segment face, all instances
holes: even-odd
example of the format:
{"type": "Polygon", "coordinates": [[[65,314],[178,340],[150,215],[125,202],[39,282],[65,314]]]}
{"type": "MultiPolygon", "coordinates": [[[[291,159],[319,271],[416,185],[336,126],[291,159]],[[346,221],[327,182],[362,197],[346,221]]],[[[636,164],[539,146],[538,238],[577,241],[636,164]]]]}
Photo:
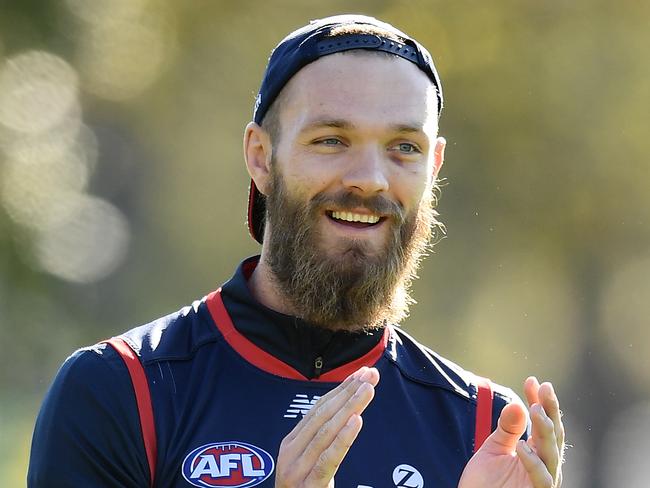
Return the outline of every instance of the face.
{"type": "Polygon", "coordinates": [[[407,61],[369,53],[348,53],[327,56],[305,67],[287,85],[280,114],[281,137],[273,143],[273,154],[267,179],[257,186],[266,189],[268,222],[263,253],[281,289],[300,315],[309,321],[332,328],[353,329],[376,326],[387,320],[398,321],[406,314],[409,300],[407,290],[430,236],[430,230],[435,221],[432,205],[432,191],[436,173],[442,162],[442,140],[436,140],[437,112],[435,91],[424,73],[407,61]]]}

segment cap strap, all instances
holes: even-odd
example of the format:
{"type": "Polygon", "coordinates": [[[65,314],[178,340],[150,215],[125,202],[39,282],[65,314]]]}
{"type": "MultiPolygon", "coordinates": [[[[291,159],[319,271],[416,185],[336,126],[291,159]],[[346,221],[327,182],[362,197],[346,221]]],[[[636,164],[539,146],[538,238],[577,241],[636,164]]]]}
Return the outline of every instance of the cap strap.
{"type": "Polygon", "coordinates": [[[322,40],[317,43],[318,57],[342,51],[357,49],[369,49],[382,51],[400,56],[418,65],[418,60],[417,51],[413,48],[403,43],[372,34],[351,34],[347,35],[342,35],[322,40]]]}

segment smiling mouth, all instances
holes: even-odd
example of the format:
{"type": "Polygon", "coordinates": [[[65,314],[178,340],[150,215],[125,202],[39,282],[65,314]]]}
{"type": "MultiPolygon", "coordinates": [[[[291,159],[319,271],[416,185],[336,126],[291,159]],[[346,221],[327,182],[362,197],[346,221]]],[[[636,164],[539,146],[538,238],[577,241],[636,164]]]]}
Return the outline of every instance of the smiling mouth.
{"type": "Polygon", "coordinates": [[[340,211],[327,211],[326,213],[327,217],[336,223],[356,228],[363,228],[374,227],[386,218],[376,214],[361,214],[352,212],[340,211]]]}

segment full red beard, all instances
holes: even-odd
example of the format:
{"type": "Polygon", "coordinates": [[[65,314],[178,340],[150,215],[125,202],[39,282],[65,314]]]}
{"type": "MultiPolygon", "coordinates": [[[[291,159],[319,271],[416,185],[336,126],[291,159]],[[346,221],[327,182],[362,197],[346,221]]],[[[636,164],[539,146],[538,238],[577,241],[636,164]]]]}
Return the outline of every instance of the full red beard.
{"type": "Polygon", "coordinates": [[[434,227],[440,228],[433,205],[435,198],[432,190],[425,192],[418,209],[406,215],[401,206],[382,196],[364,198],[354,193],[344,191],[331,195],[319,193],[306,203],[289,194],[283,178],[277,169],[277,163],[271,162],[271,188],[266,200],[268,232],[264,238],[269,240],[267,260],[275,282],[284,298],[291,304],[296,315],[312,324],[334,330],[360,331],[383,327],[387,323],[398,323],[408,315],[409,305],[414,302],[410,295],[410,286],[430,242],[434,227]],[[321,236],[316,224],[326,210],[333,208],[341,209],[364,208],[372,213],[387,216],[384,225],[389,225],[387,242],[381,251],[371,250],[367,243],[350,239],[336,257],[331,257],[320,246],[321,236]]]}

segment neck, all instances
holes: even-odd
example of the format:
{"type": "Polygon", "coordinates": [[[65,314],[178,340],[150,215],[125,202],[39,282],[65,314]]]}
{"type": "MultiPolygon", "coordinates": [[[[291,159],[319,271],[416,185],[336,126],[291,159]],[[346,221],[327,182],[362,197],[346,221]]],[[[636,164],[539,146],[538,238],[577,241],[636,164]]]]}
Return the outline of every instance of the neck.
{"type": "Polygon", "coordinates": [[[259,262],[248,281],[248,287],[255,300],[266,307],[277,312],[287,315],[296,315],[296,311],[289,301],[284,296],[281,292],[273,275],[273,273],[266,261],[263,249],[259,262]]]}

